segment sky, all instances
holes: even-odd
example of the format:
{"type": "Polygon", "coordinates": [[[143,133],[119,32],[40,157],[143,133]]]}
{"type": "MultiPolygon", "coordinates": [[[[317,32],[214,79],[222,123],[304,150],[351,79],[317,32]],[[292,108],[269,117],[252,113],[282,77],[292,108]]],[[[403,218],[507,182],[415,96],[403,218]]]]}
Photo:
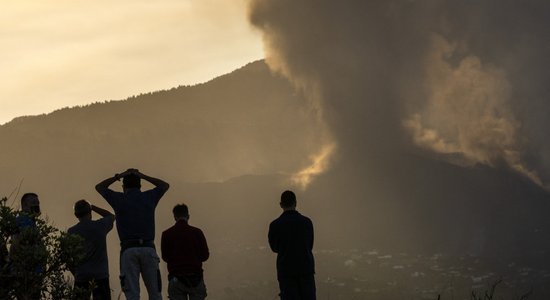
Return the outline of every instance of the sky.
{"type": "Polygon", "coordinates": [[[172,0],[150,1],[135,0],[107,1],[102,0],[10,1],[0,0],[0,58],[0,125],[18,116],[47,113],[63,107],[81,105],[99,101],[124,99],[133,95],[179,86],[200,83],[229,72],[249,62],[263,58],[263,50],[260,34],[250,26],[246,16],[246,0],[172,0]]]}
{"type": "MultiPolygon", "coordinates": [[[[299,90],[296,107],[304,106],[303,115],[312,114],[321,125],[314,128],[321,142],[303,146],[311,135],[291,127],[308,122],[298,114],[274,113],[270,105],[246,106],[240,96],[226,102],[238,114],[211,100],[196,106],[201,122],[167,122],[166,114],[177,115],[178,120],[188,121],[177,111],[158,105],[158,113],[142,125],[155,124],[159,127],[136,131],[133,122],[119,122],[135,115],[132,110],[124,116],[105,104],[104,116],[122,124],[95,126],[78,115],[91,116],[86,110],[67,111],[64,116],[23,121],[0,132],[5,139],[0,167],[7,192],[24,177],[23,190],[39,191],[45,212],[70,217],[71,201],[83,197],[102,203],[93,187],[99,180],[129,166],[170,181],[171,189],[157,209],[157,216],[169,216],[171,204],[187,200],[194,212],[193,223],[205,228],[207,238],[217,244],[207,268],[207,283],[221,294],[243,285],[249,291],[275,278],[273,255],[256,258],[269,260],[269,268],[234,255],[254,256],[241,248],[261,246],[268,253],[266,234],[269,222],[280,213],[277,196],[289,185],[282,179],[281,166],[294,157],[297,168],[312,163],[289,176],[298,188],[299,209],[314,220],[319,278],[337,278],[344,263],[339,253],[322,249],[355,249],[351,257],[370,249],[385,249],[394,253],[444,253],[516,258],[542,255],[546,266],[549,243],[550,142],[548,135],[550,108],[548,82],[550,75],[550,2],[543,0],[248,0],[156,1],[154,1],[90,2],[60,1],[30,5],[5,3],[0,13],[1,49],[2,114],[10,111],[7,99],[14,99],[12,107],[29,110],[12,115],[48,112],[58,107],[111,99],[123,99],[134,94],[204,81],[264,56],[271,70],[278,71],[299,90]],[[240,175],[222,182],[198,179],[187,161],[193,159],[194,167],[217,175],[225,168],[240,175]],[[234,125],[258,128],[258,135],[246,135],[234,125]],[[275,118],[249,122],[259,111],[275,118]],[[210,142],[213,129],[225,144],[210,142]],[[77,130],[63,130],[74,121],[77,130]],[[229,114],[231,124],[218,116],[229,114]],[[272,276],[248,275],[266,271],[272,276]],[[242,261],[253,267],[242,270],[242,261]],[[238,267],[225,267],[239,261],[238,267]]],[[[293,101],[274,96],[262,90],[261,101],[293,101]]],[[[171,222],[169,217],[157,217],[157,234],[171,222]]],[[[117,268],[117,247],[111,253],[111,269],[117,268]]],[[[251,83],[241,79],[247,92],[251,83]]]]}

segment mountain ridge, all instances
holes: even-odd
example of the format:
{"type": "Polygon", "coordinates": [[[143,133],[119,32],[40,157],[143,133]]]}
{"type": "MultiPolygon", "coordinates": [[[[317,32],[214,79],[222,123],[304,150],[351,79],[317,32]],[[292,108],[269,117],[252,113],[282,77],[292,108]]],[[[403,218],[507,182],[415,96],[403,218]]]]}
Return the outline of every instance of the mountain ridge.
{"type": "Polygon", "coordinates": [[[43,116],[25,118],[0,127],[1,155],[0,190],[10,191],[24,178],[22,191],[35,191],[45,199],[44,206],[65,224],[72,221],[71,203],[78,199],[98,199],[93,187],[102,179],[127,168],[134,167],[172,183],[172,188],[160,209],[163,216],[169,214],[169,205],[182,201],[190,202],[206,220],[215,236],[224,236],[214,225],[220,220],[241,240],[261,240],[263,228],[254,228],[254,234],[243,232],[276,213],[278,193],[284,189],[296,189],[302,202],[299,207],[311,214],[323,235],[319,243],[328,248],[335,242],[341,247],[366,247],[372,243],[381,248],[398,248],[425,251],[434,250],[484,255],[500,248],[509,248],[507,255],[522,253],[524,247],[550,249],[545,236],[550,233],[550,225],[544,214],[550,207],[547,194],[511,170],[483,166],[463,167],[414,152],[411,148],[391,149],[392,153],[372,151],[363,153],[359,161],[334,161],[330,169],[315,180],[307,190],[301,190],[292,185],[288,176],[309,163],[310,155],[320,148],[323,136],[318,117],[301,94],[285,79],[271,72],[263,61],[258,61],[206,83],[190,87],[186,86],[130,98],[126,101],[115,101],[62,110],[43,116]],[[252,217],[247,215],[249,207],[258,213],[252,217]]]}

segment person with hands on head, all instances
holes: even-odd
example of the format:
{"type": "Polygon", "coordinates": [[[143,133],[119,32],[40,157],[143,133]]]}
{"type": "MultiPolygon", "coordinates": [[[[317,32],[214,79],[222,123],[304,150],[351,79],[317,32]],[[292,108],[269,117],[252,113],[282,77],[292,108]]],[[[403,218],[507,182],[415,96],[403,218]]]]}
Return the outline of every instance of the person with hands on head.
{"type": "Polygon", "coordinates": [[[142,173],[137,169],[129,169],[104,180],[96,185],[96,190],[109,204],[115,212],[116,218],[116,225],[121,245],[120,266],[120,280],[123,291],[127,300],[136,300],[140,299],[139,277],[142,277],[150,300],[162,299],[161,292],[161,278],[159,268],[160,259],[157,254],[154,242],[155,234],[155,209],[159,201],[169,188],[169,184],[160,179],[148,176],[142,173]],[[123,192],[117,192],[110,189],[111,185],[122,178],[123,192]],[[142,179],[154,185],[154,188],[146,191],[141,191],[141,183],[142,179]]]}
{"type": "Polygon", "coordinates": [[[78,200],[74,206],[74,213],[80,222],[68,229],[67,233],[78,235],[82,237],[84,241],[85,256],[82,262],[72,270],[75,280],[74,286],[80,289],[81,294],[78,295],[83,299],[89,299],[92,295],[94,300],[111,300],[111,294],[110,286],[106,236],[112,230],[115,217],[111,212],[93,205],[85,200],[78,200]],[[92,220],[92,211],[101,216],[98,220],[92,220]]]}

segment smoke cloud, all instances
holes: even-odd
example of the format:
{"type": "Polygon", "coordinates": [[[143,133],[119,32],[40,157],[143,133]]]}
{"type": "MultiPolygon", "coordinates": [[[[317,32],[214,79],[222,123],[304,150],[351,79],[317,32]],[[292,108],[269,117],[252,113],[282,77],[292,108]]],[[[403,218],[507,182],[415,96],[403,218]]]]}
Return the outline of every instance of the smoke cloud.
{"type": "MultiPolygon", "coordinates": [[[[370,1],[282,0],[278,1],[252,0],[250,4],[250,22],[263,33],[266,54],[269,65],[286,76],[306,94],[327,124],[327,141],[318,159],[329,161],[337,153],[339,163],[357,166],[375,173],[391,167],[399,153],[428,152],[423,154],[463,165],[481,164],[514,170],[539,185],[548,187],[550,172],[549,143],[544,135],[550,109],[547,99],[550,93],[543,80],[550,77],[549,49],[550,3],[543,1],[412,1],[370,1]],[[337,145],[338,151],[324,151],[329,145],[337,145]]],[[[318,160],[317,165],[328,165],[318,160]]]]}

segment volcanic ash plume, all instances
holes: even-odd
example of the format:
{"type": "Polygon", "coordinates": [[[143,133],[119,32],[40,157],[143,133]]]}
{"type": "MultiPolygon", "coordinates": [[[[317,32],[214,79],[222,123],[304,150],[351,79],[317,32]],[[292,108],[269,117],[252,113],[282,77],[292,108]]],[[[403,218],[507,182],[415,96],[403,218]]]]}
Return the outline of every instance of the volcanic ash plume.
{"type": "Polygon", "coordinates": [[[425,149],[438,156],[451,154],[454,162],[459,155],[461,164],[481,164],[512,169],[542,186],[547,184],[550,172],[550,144],[544,134],[549,124],[550,106],[547,100],[550,93],[544,81],[550,74],[548,29],[550,25],[550,3],[545,1],[437,1],[389,0],[367,1],[356,0],[340,1],[316,0],[252,0],[250,4],[250,20],[264,35],[267,60],[272,68],[282,73],[309,95],[331,131],[332,138],[319,153],[325,153],[326,145],[337,144],[339,157],[348,162],[383,160],[385,168],[391,168],[392,155],[425,149]]]}
{"type": "Polygon", "coordinates": [[[428,95],[425,107],[421,112],[413,115],[403,123],[409,129],[416,144],[440,153],[451,154],[461,154],[468,163],[481,163],[494,166],[502,160],[515,170],[542,186],[542,182],[536,172],[529,170],[521,158],[521,147],[517,132],[521,126],[510,108],[511,86],[504,71],[492,66],[484,66],[476,55],[462,58],[454,68],[445,58],[451,57],[456,50],[457,45],[452,45],[438,35],[434,39],[433,51],[428,54],[426,62],[427,69],[426,84],[428,95]]]}

